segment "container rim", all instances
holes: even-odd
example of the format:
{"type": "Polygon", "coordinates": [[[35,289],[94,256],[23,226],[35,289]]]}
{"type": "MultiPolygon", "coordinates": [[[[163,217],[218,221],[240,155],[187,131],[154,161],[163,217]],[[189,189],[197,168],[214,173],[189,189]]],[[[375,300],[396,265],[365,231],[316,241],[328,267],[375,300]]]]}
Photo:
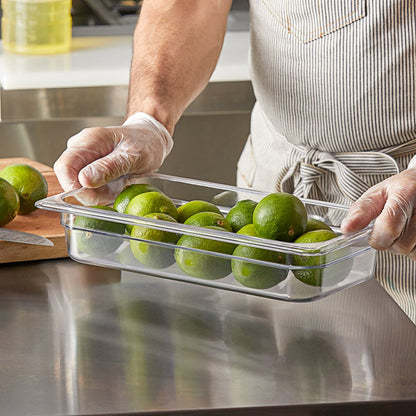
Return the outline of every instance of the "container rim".
{"type": "MultiPolygon", "coordinates": [[[[335,238],[324,242],[301,244],[267,239],[259,237],[247,236],[230,232],[165,221],[109,211],[91,207],[69,203],[64,200],[73,197],[78,198],[82,192],[90,192],[95,190],[89,188],[80,188],[50,196],[36,202],[36,207],[43,209],[71,215],[80,215],[92,218],[117,222],[124,224],[144,226],[155,229],[234,243],[270,250],[305,256],[319,256],[333,252],[358,243],[365,249],[372,249],[366,241],[372,229],[372,224],[357,232],[342,234],[335,238]]],[[[133,175],[120,178],[115,181],[96,189],[101,192],[110,191],[118,188],[121,190],[124,186],[133,183],[135,179],[153,178],[163,180],[210,188],[220,191],[230,191],[256,195],[262,197],[271,193],[257,190],[212,182],[157,173],[147,175],[133,175]]],[[[310,199],[300,198],[303,203],[311,205],[347,211],[348,206],[310,199]]],[[[175,203],[179,201],[171,198],[175,203]]]]}

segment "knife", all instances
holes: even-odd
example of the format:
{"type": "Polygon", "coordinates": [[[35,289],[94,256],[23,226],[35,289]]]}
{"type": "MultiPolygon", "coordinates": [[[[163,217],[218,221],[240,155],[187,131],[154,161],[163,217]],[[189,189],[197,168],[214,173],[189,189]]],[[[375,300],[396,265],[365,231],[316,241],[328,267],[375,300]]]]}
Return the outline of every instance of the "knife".
{"type": "Polygon", "coordinates": [[[14,242],[26,244],[42,245],[47,246],[54,246],[54,243],[50,240],[44,237],[34,234],[10,229],[0,228],[0,240],[11,242],[14,242]]]}

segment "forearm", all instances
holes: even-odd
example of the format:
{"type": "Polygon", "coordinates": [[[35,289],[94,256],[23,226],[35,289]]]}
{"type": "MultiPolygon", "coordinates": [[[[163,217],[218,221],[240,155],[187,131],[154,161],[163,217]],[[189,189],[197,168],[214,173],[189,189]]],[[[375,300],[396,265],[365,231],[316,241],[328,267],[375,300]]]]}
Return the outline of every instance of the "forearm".
{"type": "Polygon", "coordinates": [[[221,50],[226,29],[227,17],[232,0],[144,0],[140,16],[134,35],[134,49],[131,67],[127,117],[141,110],[153,116],[164,125],[172,133],[175,125],[185,109],[205,87],[216,65],[221,50]]]}

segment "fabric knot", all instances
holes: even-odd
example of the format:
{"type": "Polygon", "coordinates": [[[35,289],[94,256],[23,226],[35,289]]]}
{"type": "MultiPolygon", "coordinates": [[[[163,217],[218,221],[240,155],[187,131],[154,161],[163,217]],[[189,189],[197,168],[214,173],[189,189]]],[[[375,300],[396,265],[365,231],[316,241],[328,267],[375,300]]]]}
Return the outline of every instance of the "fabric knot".
{"type": "Polygon", "coordinates": [[[319,161],[324,157],[330,156],[316,149],[311,148],[306,150],[304,158],[300,160],[299,170],[302,181],[304,186],[310,186],[317,182],[326,173],[326,169],[319,166],[319,161]]]}
{"type": "Polygon", "coordinates": [[[325,169],[307,163],[301,162],[300,164],[299,171],[300,175],[303,185],[308,186],[310,186],[318,182],[321,177],[326,173],[325,169]]]}
{"type": "Polygon", "coordinates": [[[313,148],[305,148],[304,161],[303,163],[313,165],[314,162],[319,160],[320,156],[320,154],[321,154],[325,153],[320,151],[320,150],[313,148]]]}
{"type": "Polygon", "coordinates": [[[320,200],[350,204],[361,196],[371,185],[363,178],[367,175],[382,175],[389,176],[399,173],[399,168],[392,155],[409,153],[416,151],[416,140],[406,144],[392,147],[378,151],[330,153],[317,149],[292,145],[289,155],[289,167],[280,180],[280,187],[283,192],[292,193],[300,198],[320,200]],[[328,195],[336,196],[328,199],[328,195]]]}

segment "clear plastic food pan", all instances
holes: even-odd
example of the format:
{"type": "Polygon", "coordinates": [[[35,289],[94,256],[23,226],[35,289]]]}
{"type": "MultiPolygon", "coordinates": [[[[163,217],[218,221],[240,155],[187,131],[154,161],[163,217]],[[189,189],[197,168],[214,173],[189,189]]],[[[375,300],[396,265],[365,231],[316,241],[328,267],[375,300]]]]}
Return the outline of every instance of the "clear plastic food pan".
{"type": "Polygon", "coordinates": [[[301,244],[245,235],[217,227],[206,227],[117,212],[113,210],[96,208],[97,205],[111,207],[119,193],[131,184],[148,184],[154,186],[171,199],[177,208],[191,201],[207,201],[217,206],[224,217],[239,201],[248,200],[259,202],[269,193],[221,184],[160,174],[154,174],[147,176],[133,176],[121,178],[98,189],[80,189],[46,198],[36,203],[38,208],[61,212],[61,223],[65,228],[68,253],[71,258],[79,262],[147,274],[155,276],[275,299],[298,302],[315,300],[370,279],[374,272],[375,252],[368,243],[371,225],[356,233],[340,234],[339,225],[349,207],[313,200],[301,199],[306,209],[308,217],[324,221],[338,236],[323,242],[301,244]],[[132,230],[134,226],[149,233],[128,233],[125,228],[132,230]],[[148,237],[161,234],[177,237],[164,239],[148,237]],[[96,226],[105,223],[110,227],[96,226]],[[259,252],[268,255],[258,257],[259,252]]]}

